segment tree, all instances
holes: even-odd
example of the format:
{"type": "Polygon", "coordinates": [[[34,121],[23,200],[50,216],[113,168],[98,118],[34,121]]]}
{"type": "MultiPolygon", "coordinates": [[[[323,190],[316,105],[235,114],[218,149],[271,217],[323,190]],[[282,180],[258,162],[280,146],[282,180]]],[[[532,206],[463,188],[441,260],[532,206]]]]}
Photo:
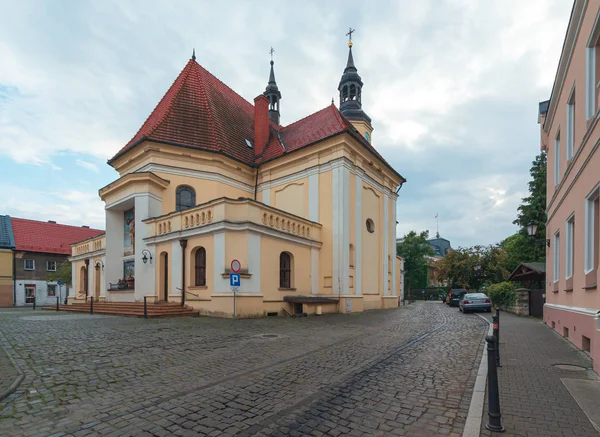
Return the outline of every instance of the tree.
{"type": "Polygon", "coordinates": [[[397,255],[404,259],[405,277],[405,290],[410,291],[410,287],[426,288],[427,284],[428,257],[434,256],[435,253],[428,241],[429,235],[428,231],[424,231],[418,234],[414,231],[410,231],[397,245],[397,255]]]}
{"type": "Polygon", "coordinates": [[[540,258],[540,244],[543,248],[544,241],[532,244],[531,238],[522,232],[517,232],[503,241],[500,245],[506,254],[506,269],[512,272],[520,263],[527,262],[544,262],[544,258],[540,258]]]}
{"type": "Polygon", "coordinates": [[[452,251],[436,263],[436,267],[440,279],[448,282],[452,288],[468,288],[476,290],[495,282],[500,282],[506,280],[510,272],[506,268],[507,260],[507,256],[504,250],[499,246],[495,245],[485,246],[461,247],[456,250],[452,251]]]}
{"type": "Polygon", "coordinates": [[[518,208],[517,218],[512,222],[520,227],[519,233],[524,237],[533,239],[531,246],[528,250],[521,244],[517,244],[520,240],[511,241],[509,246],[514,251],[511,256],[515,257],[522,256],[529,261],[534,261],[545,262],[545,254],[546,248],[545,244],[546,236],[546,188],[547,182],[546,177],[547,173],[546,168],[547,158],[545,152],[541,152],[532,163],[530,171],[531,179],[528,184],[529,192],[529,196],[522,199],[522,203],[518,208]],[[538,225],[536,235],[533,237],[527,237],[526,226],[532,221],[538,225]]]}
{"type": "Polygon", "coordinates": [[[57,282],[59,281],[68,286],[71,284],[72,279],[71,274],[72,276],[71,262],[65,261],[57,266],[56,272],[49,273],[46,277],[46,282],[57,282]]]}

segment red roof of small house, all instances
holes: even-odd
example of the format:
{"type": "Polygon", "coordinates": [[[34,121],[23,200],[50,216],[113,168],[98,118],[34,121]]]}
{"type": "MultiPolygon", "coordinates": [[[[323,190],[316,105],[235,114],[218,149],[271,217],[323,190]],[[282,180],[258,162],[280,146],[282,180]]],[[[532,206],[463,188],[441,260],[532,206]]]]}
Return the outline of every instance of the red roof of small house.
{"type": "Polygon", "coordinates": [[[80,227],[54,223],[11,217],[11,221],[15,242],[15,250],[20,251],[50,253],[71,255],[71,244],[80,241],[105,233],[104,231],[87,227],[80,227]]]}
{"type": "Polygon", "coordinates": [[[257,165],[284,155],[338,134],[348,132],[364,147],[376,156],[395,173],[398,174],[340,112],[333,104],[288,126],[279,126],[270,121],[270,135],[269,142],[260,156],[255,157],[253,148],[248,146],[247,141],[254,142],[254,106],[222,82],[192,59],[186,65],[169,89],[132,139],[110,160],[109,164],[127,151],[146,140],[220,153],[251,166],[257,165]]]}

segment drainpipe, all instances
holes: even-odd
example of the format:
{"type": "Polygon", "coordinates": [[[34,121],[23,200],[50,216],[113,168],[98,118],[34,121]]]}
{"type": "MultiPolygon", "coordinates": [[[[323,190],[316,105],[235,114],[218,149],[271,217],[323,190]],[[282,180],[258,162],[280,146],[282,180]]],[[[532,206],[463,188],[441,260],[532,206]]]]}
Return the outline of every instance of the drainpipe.
{"type": "Polygon", "coordinates": [[[255,184],[254,191],[254,199],[256,202],[257,198],[257,191],[258,179],[258,175],[259,169],[257,165],[256,170],[255,184]]]}
{"type": "Polygon", "coordinates": [[[89,265],[89,259],[87,259],[84,261],[85,265],[85,269],[84,284],[84,288],[86,301],[87,303],[88,292],[89,272],[88,273],[89,265]]]}
{"type": "Polygon", "coordinates": [[[187,240],[183,239],[179,241],[182,248],[182,288],[181,292],[182,292],[181,306],[185,306],[185,287],[186,289],[185,283],[186,283],[185,279],[186,269],[185,270],[186,262],[186,254],[187,240]]]}

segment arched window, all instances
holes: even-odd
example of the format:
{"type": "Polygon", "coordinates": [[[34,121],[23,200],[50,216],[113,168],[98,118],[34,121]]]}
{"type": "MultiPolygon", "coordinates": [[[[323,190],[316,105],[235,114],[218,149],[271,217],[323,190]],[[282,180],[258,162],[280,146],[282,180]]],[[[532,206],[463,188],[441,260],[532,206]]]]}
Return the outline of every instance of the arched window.
{"type": "Polygon", "coordinates": [[[186,186],[179,186],[176,191],[176,211],[181,211],[190,208],[194,207],[196,203],[196,199],[195,192],[192,187],[186,186]]]}
{"type": "Polygon", "coordinates": [[[350,87],[350,91],[349,100],[355,100],[356,98],[356,88],[355,84],[351,84],[350,87]]]}
{"type": "Polygon", "coordinates": [[[342,101],[347,101],[348,99],[348,87],[347,85],[342,88],[342,101]]]}
{"type": "Polygon", "coordinates": [[[280,283],[279,288],[291,288],[291,277],[292,271],[290,254],[286,252],[282,252],[280,255],[280,283]]]}
{"type": "Polygon", "coordinates": [[[196,250],[195,255],[195,286],[206,286],[206,252],[205,248],[201,247],[196,250]]]}

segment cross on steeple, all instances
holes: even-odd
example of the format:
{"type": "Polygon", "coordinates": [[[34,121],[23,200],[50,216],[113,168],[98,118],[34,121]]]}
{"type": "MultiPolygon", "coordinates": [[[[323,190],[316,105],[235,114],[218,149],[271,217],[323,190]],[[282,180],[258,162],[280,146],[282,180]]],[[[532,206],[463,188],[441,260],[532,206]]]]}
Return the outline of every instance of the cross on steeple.
{"type": "Polygon", "coordinates": [[[273,47],[271,47],[269,52],[271,56],[271,61],[273,61],[273,54],[275,51],[273,47]]]}
{"type": "Polygon", "coordinates": [[[349,37],[348,47],[352,47],[352,33],[353,33],[356,31],[350,27],[349,26],[349,30],[347,34],[345,35],[349,37]]]}

